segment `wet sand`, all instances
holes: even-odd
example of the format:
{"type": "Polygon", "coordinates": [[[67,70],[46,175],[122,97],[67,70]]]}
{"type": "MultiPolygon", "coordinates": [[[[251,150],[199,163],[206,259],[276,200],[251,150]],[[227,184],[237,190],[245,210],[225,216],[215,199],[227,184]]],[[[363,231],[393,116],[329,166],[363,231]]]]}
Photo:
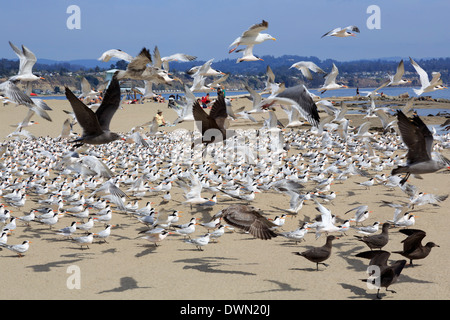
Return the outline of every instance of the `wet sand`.
{"type": "MultiPolygon", "coordinates": [[[[48,226],[32,222],[29,228],[20,223],[8,240],[8,245],[28,240],[32,241],[29,251],[21,259],[7,249],[0,250],[2,287],[0,299],[113,299],[188,300],[211,299],[264,300],[343,299],[347,300],[374,299],[377,291],[366,287],[368,261],[354,257],[358,253],[369,249],[354,238],[356,231],[352,229],[334,243],[328,267],[320,266],[317,272],[315,264],[292,253],[325,244],[325,236],[315,239],[314,233],[308,233],[303,242],[297,244],[282,237],[266,241],[257,239],[248,234],[228,231],[216,243],[212,242],[201,251],[183,241],[183,236],[170,235],[157,247],[139,238],[139,232],[146,228],[129,215],[114,211],[111,223],[116,225],[107,243],[94,242],[86,249],[56,234],[55,230],[69,225],[74,219],[66,215],[50,230],[48,226]],[[80,289],[70,287],[76,274],[80,276],[80,289]]],[[[450,261],[448,226],[450,222],[447,199],[438,206],[426,205],[415,208],[412,212],[417,215],[415,227],[428,232],[424,242],[432,241],[440,245],[425,260],[415,261],[416,267],[405,267],[398,281],[391,288],[398,293],[381,292],[384,300],[446,300],[450,298],[450,287],[447,268],[450,261]]],[[[361,176],[353,176],[347,180],[334,183],[330,188],[338,193],[333,203],[324,205],[337,215],[340,222],[353,217],[352,213],[344,214],[349,209],[365,204],[373,211],[363,225],[392,220],[394,209],[381,205],[381,201],[408,201],[408,197],[398,187],[392,190],[383,185],[375,185],[367,190],[357,184],[367,179],[361,176]]],[[[183,211],[180,222],[184,223],[196,215],[202,223],[223,208],[241,201],[228,199],[219,193],[217,204],[210,210],[190,210],[189,205],[183,204],[183,191],[174,185],[171,192],[172,198],[168,204],[160,205],[163,193],[150,194],[139,200],[140,208],[148,201],[154,201],[156,210],[177,209],[183,211]]],[[[111,131],[125,132],[152,119],[157,109],[161,109],[166,119],[171,122],[176,118],[176,113],[167,107],[167,103],[147,103],[137,105],[127,105],[115,115],[111,124],[111,131]]],[[[39,123],[27,129],[35,136],[57,137],[67,116],[62,110],[72,110],[67,101],[50,100],[52,123],[35,117],[39,123]]],[[[287,195],[273,191],[258,193],[252,204],[262,209],[269,219],[284,213],[289,206],[287,195]]],[[[450,179],[447,171],[425,175],[421,179],[410,178],[409,182],[424,192],[442,195],[450,191],[450,179]]],[[[28,111],[22,106],[17,107],[10,106],[0,107],[0,137],[6,137],[14,129],[8,125],[20,122],[28,111]]],[[[282,230],[287,231],[296,229],[302,221],[310,221],[317,213],[313,201],[307,201],[296,216],[288,216],[282,230]]],[[[405,237],[395,228],[390,230],[390,241],[384,249],[388,251],[402,250],[401,242],[405,237]]],[[[13,216],[20,216],[37,206],[38,195],[31,195],[24,208],[10,208],[13,216]]],[[[186,122],[176,126],[162,128],[167,131],[182,128],[193,130],[193,122],[186,122]]],[[[423,117],[425,124],[440,124],[446,120],[441,117],[423,117]]],[[[248,121],[239,120],[232,123],[232,127],[260,127],[248,121]]],[[[248,99],[235,99],[232,104],[237,108],[242,105],[252,106],[248,99]]],[[[352,126],[357,126],[364,121],[361,115],[351,114],[352,126]]],[[[193,237],[207,233],[205,228],[197,226],[193,237]]],[[[283,111],[276,111],[283,123],[287,120],[283,111]]],[[[400,255],[392,253],[389,261],[403,259],[400,255]]],[[[304,190],[314,189],[314,182],[307,182],[304,190]]],[[[96,223],[94,233],[102,230],[102,224],[96,223]]],[[[449,150],[440,150],[445,156],[450,157],[449,150]]],[[[371,117],[370,121],[379,126],[379,121],[371,117]]],[[[204,197],[213,195],[205,190],[204,197]]],[[[73,130],[81,132],[77,125],[73,130]]],[[[290,150],[295,154],[299,150],[290,150]]]]}

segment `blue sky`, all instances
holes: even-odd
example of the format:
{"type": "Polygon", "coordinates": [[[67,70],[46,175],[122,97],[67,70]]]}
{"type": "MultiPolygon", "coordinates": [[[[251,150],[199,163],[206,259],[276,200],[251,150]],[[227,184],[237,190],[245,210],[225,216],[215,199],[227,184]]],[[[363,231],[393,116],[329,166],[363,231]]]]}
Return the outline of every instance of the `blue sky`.
{"type": "Polygon", "coordinates": [[[389,57],[413,57],[417,59],[431,57],[448,57],[450,52],[450,37],[448,20],[450,1],[386,0],[316,0],[310,1],[288,0],[229,0],[225,1],[199,0],[120,1],[116,0],[79,1],[74,0],[20,0],[16,1],[3,1],[0,25],[4,31],[0,45],[0,58],[16,59],[8,43],[10,41],[17,45],[25,44],[40,58],[59,60],[95,59],[108,49],[119,48],[135,56],[143,46],[153,50],[156,44],[163,56],[179,52],[195,55],[200,60],[238,58],[238,53],[228,54],[229,44],[247,28],[263,19],[269,22],[268,33],[275,37],[277,41],[268,41],[255,47],[254,53],[260,56],[269,54],[275,56],[290,54],[336,59],[340,61],[389,57]],[[357,25],[362,32],[355,37],[343,38],[328,37],[321,38],[322,34],[337,26],[357,25]],[[66,11],[70,5],[77,5],[80,9],[81,30],[69,30],[65,24],[70,15],[66,11]],[[380,9],[380,29],[369,29],[366,24],[370,15],[366,12],[369,5],[377,5],[380,9]]]}

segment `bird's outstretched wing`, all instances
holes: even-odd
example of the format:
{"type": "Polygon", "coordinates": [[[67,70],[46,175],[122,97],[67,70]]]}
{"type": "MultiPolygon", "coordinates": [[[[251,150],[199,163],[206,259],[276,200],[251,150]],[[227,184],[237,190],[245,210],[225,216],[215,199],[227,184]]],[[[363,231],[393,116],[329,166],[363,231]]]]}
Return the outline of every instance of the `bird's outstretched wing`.
{"type": "Polygon", "coordinates": [[[95,113],[97,118],[100,125],[103,130],[109,130],[110,123],[112,118],[117,110],[120,104],[120,95],[121,97],[120,89],[120,85],[118,80],[114,76],[107,89],[103,100],[100,106],[95,113]]]}

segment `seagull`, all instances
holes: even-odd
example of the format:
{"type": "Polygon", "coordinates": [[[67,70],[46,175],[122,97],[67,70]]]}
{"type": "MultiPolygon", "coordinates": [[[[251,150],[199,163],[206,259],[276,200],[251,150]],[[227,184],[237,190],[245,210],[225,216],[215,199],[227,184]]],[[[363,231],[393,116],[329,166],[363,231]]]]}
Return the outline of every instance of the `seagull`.
{"type": "Polygon", "coordinates": [[[212,76],[212,77],[217,76],[224,75],[226,74],[220,71],[221,70],[214,69],[210,66],[214,60],[214,58],[207,61],[202,65],[193,67],[186,72],[189,75],[193,77],[199,75],[207,77],[212,76]]]}
{"type": "Polygon", "coordinates": [[[292,127],[298,127],[304,124],[304,122],[300,120],[300,117],[301,115],[297,108],[290,106],[288,106],[282,105],[282,109],[285,111],[288,116],[288,120],[289,120],[288,124],[286,126],[287,128],[292,127]]]}
{"type": "Polygon", "coordinates": [[[19,123],[15,125],[11,125],[11,126],[16,128],[16,131],[20,131],[24,128],[31,126],[35,124],[37,124],[39,123],[31,119],[32,117],[35,113],[36,112],[31,109],[29,109],[25,118],[19,123]]]}
{"type": "Polygon", "coordinates": [[[163,70],[169,71],[169,62],[176,61],[188,62],[194,60],[198,57],[182,53],[176,53],[169,56],[165,56],[161,58],[163,70]]]}
{"type": "Polygon", "coordinates": [[[82,250],[84,245],[85,246],[89,249],[89,244],[92,244],[93,240],[94,233],[89,233],[86,235],[82,236],[73,238],[72,240],[80,245],[80,246],[82,250]]]}
{"type": "Polygon", "coordinates": [[[22,242],[22,244],[13,245],[9,245],[5,244],[1,246],[5,248],[6,248],[18,254],[19,257],[22,257],[24,253],[28,251],[29,247],[29,244],[32,242],[30,241],[26,240],[22,242]]]}
{"type": "Polygon", "coordinates": [[[262,215],[262,211],[253,206],[247,205],[232,205],[215,214],[212,219],[223,218],[225,222],[232,226],[242,229],[247,232],[260,239],[267,240],[277,236],[277,235],[271,228],[275,227],[277,226],[262,215]]]}
{"type": "Polygon", "coordinates": [[[99,60],[106,62],[112,57],[116,57],[123,60],[129,62],[126,70],[121,70],[117,71],[116,76],[117,79],[126,79],[145,80],[142,78],[144,72],[147,68],[147,65],[152,63],[151,55],[148,49],[144,47],[136,57],[132,57],[128,54],[122,51],[118,51],[114,49],[103,53],[99,60]]]}
{"type": "Polygon", "coordinates": [[[371,250],[374,249],[380,249],[380,250],[388,243],[389,239],[388,231],[390,227],[390,223],[386,222],[382,224],[382,232],[379,234],[369,235],[365,236],[361,236],[355,235],[356,238],[360,241],[364,242],[371,250]]]}
{"type": "Polygon", "coordinates": [[[419,75],[420,82],[421,84],[421,88],[419,89],[413,89],[414,92],[419,96],[423,93],[435,91],[436,90],[447,89],[447,87],[443,86],[441,76],[442,75],[438,72],[433,72],[432,75],[433,76],[431,81],[429,80],[427,72],[424,70],[410,57],[410,61],[416,71],[419,75]]]}
{"type": "Polygon", "coordinates": [[[111,49],[106,51],[98,58],[99,61],[108,62],[111,58],[115,58],[129,62],[133,61],[133,57],[127,53],[119,49],[111,49]]]}
{"type": "Polygon", "coordinates": [[[116,140],[121,139],[120,135],[109,130],[111,120],[118,108],[120,103],[120,86],[117,78],[113,77],[107,89],[103,100],[100,106],[95,113],[82,102],[66,87],[66,96],[70,103],[76,116],[78,123],[83,127],[83,133],[81,137],[72,141],[78,143],[76,146],[80,146],[84,144],[105,144],[116,140]]]}
{"type": "Polygon", "coordinates": [[[61,235],[67,237],[71,237],[74,232],[76,231],[77,227],[77,223],[78,222],[74,221],[70,224],[70,226],[65,227],[61,229],[57,230],[59,232],[56,234],[61,235]]]}
{"type": "Polygon", "coordinates": [[[37,76],[32,73],[32,69],[35,64],[37,60],[35,54],[22,44],[22,50],[21,50],[9,41],[11,47],[19,58],[19,70],[18,74],[9,78],[10,81],[16,82],[18,81],[26,83],[26,94],[29,95],[32,91],[31,83],[40,79],[43,80],[45,79],[43,77],[37,76]]]}
{"type": "Polygon", "coordinates": [[[192,85],[189,89],[193,92],[209,92],[213,90],[214,89],[210,87],[205,84],[206,78],[207,77],[199,74],[196,74],[194,77],[192,85]]]}
{"type": "Polygon", "coordinates": [[[268,40],[277,40],[269,34],[265,33],[260,33],[268,28],[268,22],[264,20],[261,23],[253,25],[232,42],[229,47],[235,46],[229,50],[229,54],[234,51],[241,45],[253,46],[253,45],[261,43],[268,40]]]}
{"type": "Polygon", "coordinates": [[[366,220],[371,212],[372,211],[368,211],[368,206],[366,205],[362,205],[351,209],[344,213],[345,214],[346,214],[352,211],[356,210],[355,215],[356,216],[352,219],[350,219],[350,221],[354,221],[357,223],[361,223],[366,220]]]}
{"type": "Polygon", "coordinates": [[[26,94],[16,86],[14,82],[10,80],[8,80],[0,84],[0,94],[1,94],[9,98],[9,100],[18,105],[23,105],[27,107],[33,111],[41,117],[48,121],[52,121],[49,115],[45,109],[51,109],[44,103],[40,103],[39,101],[43,102],[42,100],[38,99],[33,100],[26,94]]]}
{"type": "Polygon", "coordinates": [[[78,96],[78,98],[88,102],[92,99],[97,97],[99,94],[99,92],[94,90],[92,90],[91,86],[87,79],[84,76],[81,81],[81,95],[78,96]]]}
{"type": "Polygon", "coordinates": [[[331,211],[322,205],[315,199],[314,200],[316,204],[316,210],[320,212],[320,221],[315,222],[316,228],[316,239],[318,239],[322,233],[326,233],[327,234],[333,232],[337,232],[341,230],[338,226],[334,225],[333,216],[331,213],[331,211]]]}
{"type": "Polygon", "coordinates": [[[421,242],[424,237],[426,236],[426,232],[422,230],[416,229],[404,229],[399,231],[404,234],[407,235],[407,239],[402,240],[403,246],[403,251],[393,251],[393,253],[397,253],[402,255],[410,260],[410,265],[413,266],[413,260],[422,259],[426,258],[430,254],[432,247],[441,247],[433,242],[427,242],[424,247],[421,242]]]}
{"type": "Polygon", "coordinates": [[[142,238],[150,242],[152,242],[157,248],[158,244],[157,243],[162,241],[170,234],[174,234],[165,230],[160,231],[162,232],[156,233],[152,233],[145,236],[141,237],[142,238]]]}
{"type": "Polygon", "coordinates": [[[379,230],[379,226],[380,222],[377,221],[372,224],[372,225],[360,227],[352,227],[354,228],[359,231],[357,232],[364,235],[368,235],[373,234],[379,230]]]}
{"type": "Polygon", "coordinates": [[[328,236],[327,237],[326,242],[323,246],[319,247],[314,247],[310,249],[303,252],[295,252],[294,254],[305,257],[308,260],[316,263],[316,268],[317,272],[319,270],[318,268],[319,264],[323,264],[325,266],[329,266],[322,261],[324,261],[328,259],[331,255],[332,247],[332,241],[339,238],[335,236],[331,235],[330,235],[328,236]]]}
{"type": "Polygon", "coordinates": [[[396,167],[391,171],[391,175],[406,173],[406,176],[399,182],[404,185],[410,174],[419,174],[432,173],[444,168],[450,169],[450,161],[441,155],[433,157],[432,151],[433,141],[433,135],[417,114],[413,116],[412,120],[408,119],[402,111],[398,110],[397,112],[398,126],[403,142],[407,145],[408,151],[406,156],[407,160],[406,165],[396,167]]]}
{"type": "Polygon", "coordinates": [[[310,71],[312,71],[318,73],[325,73],[323,74],[327,73],[319,67],[314,63],[310,61],[300,61],[291,65],[289,69],[294,68],[300,70],[304,77],[305,77],[309,80],[313,79],[312,75],[310,71]]]}
{"type": "Polygon", "coordinates": [[[209,114],[206,113],[197,100],[196,99],[192,107],[194,119],[195,119],[197,127],[202,135],[201,142],[207,145],[211,143],[223,141],[230,137],[230,133],[227,133],[225,120],[227,119],[228,115],[226,110],[226,106],[225,99],[223,95],[219,95],[215,101],[213,105],[209,114]]]}
{"type": "Polygon", "coordinates": [[[405,71],[404,67],[404,63],[403,58],[399,63],[397,67],[396,73],[393,75],[389,75],[389,79],[386,81],[379,87],[373,91],[369,94],[372,98],[372,94],[373,94],[383,88],[389,86],[403,85],[404,84],[411,83],[411,80],[406,80],[401,78],[403,77],[405,71]]]}
{"type": "Polygon", "coordinates": [[[243,56],[237,59],[235,63],[239,63],[245,61],[263,61],[263,59],[253,54],[253,49],[254,45],[248,45],[243,49],[236,50],[236,52],[239,52],[243,51],[243,56]]]}
{"type": "Polygon", "coordinates": [[[207,245],[209,243],[211,234],[209,233],[206,234],[197,238],[191,239],[187,239],[183,241],[186,243],[192,244],[196,246],[198,250],[203,251],[202,247],[207,245]]]}
{"type": "Polygon", "coordinates": [[[292,231],[284,232],[280,233],[279,235],[286,238],[290,240],[294,240],[297,245],[298,240],[299,241],[305,241],[304,237],[308,232],[309,228],[308,227],[307,228],[308,224],[307,222],[304,222],[300,227],[292,231]]]}
{"type": "Polygon", "coordinates": [[[97,233],[95,233],[92,235],[96,238],[102,239],[105,242],[103,243],[107,243],[106,238],[108,238],[110,236],[111,232],[111,228],[115,227],[115,225],[106,224],[104,229],[97,233]]]}
{"type": "Polygon", "coordinates": [[[332,71],[325,76],[325,81],[323,85],[318,89],[322,89],[321,94],[328,90],[331,90],[343,88],[349,88],[345,85],[336,83],[336,78],[339,72],[338,69],[334,63],[333,62],[332,71]]]}
{"type": "Polygon", "coordinates": [[[396,281],[401,273],[406,263],[406,260],[396,260],[392,265],[387,265],[387,261],[391,253],[383,250],[378,250],[376,251],[365,251],[357,254],[356,257],[370,259],[369,266],[378,266],[380,271],[375,274],[371,276],[377,286],[377,298],[381,299],[379,293],[381,288],[385,287],[387,291],[394,293],[396,292],[393,290],[388,290],[388,287],[396,281]]]}
{"type": "Polygon", "coordinates": [[[298,85],[291,87],[287,88],[283,91],[274,95],[272,95],[264,99],[256,106],[253,108],[257,109],[259,108],[266,109],[270,107],[275,104],[289,105],[297,109],[302,117],[306,119],[313,126],[319,126],[320,118],[317,107],[310,95],[309,92],[304,85],[298,85]]]}
{"type": "Polygon", "coordinates": [[[344,37],[355,36],[354,32],[355,32],[359,33],[360,31],[358,27],[356,26],[349,26],[345,27],[338,27],[334,29],[329,31],[323,35],[322,35],[321,39],[322,38],[326,36],[344,37]]]}

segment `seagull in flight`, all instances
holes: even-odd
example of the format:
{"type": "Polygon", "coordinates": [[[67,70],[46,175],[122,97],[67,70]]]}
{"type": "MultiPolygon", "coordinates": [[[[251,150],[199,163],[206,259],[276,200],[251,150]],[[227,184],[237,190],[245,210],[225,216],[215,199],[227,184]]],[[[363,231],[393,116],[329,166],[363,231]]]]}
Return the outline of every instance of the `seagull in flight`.
{"type": "Polygon", "coordinates": [[[300,61],[291,65],[290,69],[295,68],[301,71],[301,72],[308,80],[312,80],[313,79],[312,75],[310,71],[321,73],[325,74],[326,72],[319,67],[314,63],[310,61],[300,61]]]}
{"type": "Polygon", "coordinates": [[[431,132],[417,114],[413,116],[412,120],[408,119],[404,113],[399,109],[397,112],[398,127],[403,141],[408,148],[406,165],[396,167],[391,171],[391,175],[406,173],[406,175],[400,182],[401,186],[405,183],[410,174],[419,174],[432,173],[444,168],[450,169],[450,161],[441,155],[435,156],[433,158],[432,150],[434,138],[431,132]]]}
{"type": "Polygon", "coordinates": [[[349,88],[345,85],[336,83],[336,78],[339,73],[338,69],[334,63],[333,62],[332,71],[325,76],[325,81],[321,88],[321,94],[328,90],[340,89],[341,88],[349,88]]]}
{"type": "Polygon", "coordinates": [[[404,66],[404,62],[402,59],[398,64],[396,72],[394,75],[389,75],[389,79],[386,81],[379,87],[370,93],[370,95],[371,95],[383,88],[389,86],[401,85],[406,84],[412,82],[410,80],[402,79],[403,76],[405,71],[404,66]]]}
{"type": "Polygon", "coordinates": [[[78,142],[76,146],[80,146],[84,144],[105,144],[122,138],[119,134],[110,131],[109,127],[112,118],[120,105],[120,86],[116,77],[114,76],[107,89],[103,100],[100,106],[95,113],[81,101],[66,87],[65,93],[72,107],[78,122],[83,129],[83,133],[81,137],[70,142],[78,142]]]}
{"type": "Polygon", "coordinates": [[[413,89],[415,93],[419,96],[423,93],[430,92],[438,90],[447,89],[447,87],[443,86],[443,81],[442,81],[440,72],[433,72],[431,81],[429,80],[427,72],[423,69],[410,57],[410,61],[416,71],[419,75],[421,85],[421,89],[413,89]]]}
{"type": "MultiPolygon", "coordinates": [[[[236,50],[240,45],[251,46],[261,43],[268,40],[277,40],[269,34],[261,32],[268,29],[268,22],[264,20],[261,23],[253,25],[232,42],[229,47],[234,47],[228,51],[230,53],[236,50]]],[[[251,47],[250,53],[252,49],[251,47]]]]}
{"type": "Polygon", "coordinates": [[[322,36],[321,38],[328,36],[343,37],[356,36],[354,32],[355,32],[359,33],[360,31],[358,27],[356,26],[349,26],[345,27],[338,27],[334,29],[329,31],[323,35],[322,36]]]}

